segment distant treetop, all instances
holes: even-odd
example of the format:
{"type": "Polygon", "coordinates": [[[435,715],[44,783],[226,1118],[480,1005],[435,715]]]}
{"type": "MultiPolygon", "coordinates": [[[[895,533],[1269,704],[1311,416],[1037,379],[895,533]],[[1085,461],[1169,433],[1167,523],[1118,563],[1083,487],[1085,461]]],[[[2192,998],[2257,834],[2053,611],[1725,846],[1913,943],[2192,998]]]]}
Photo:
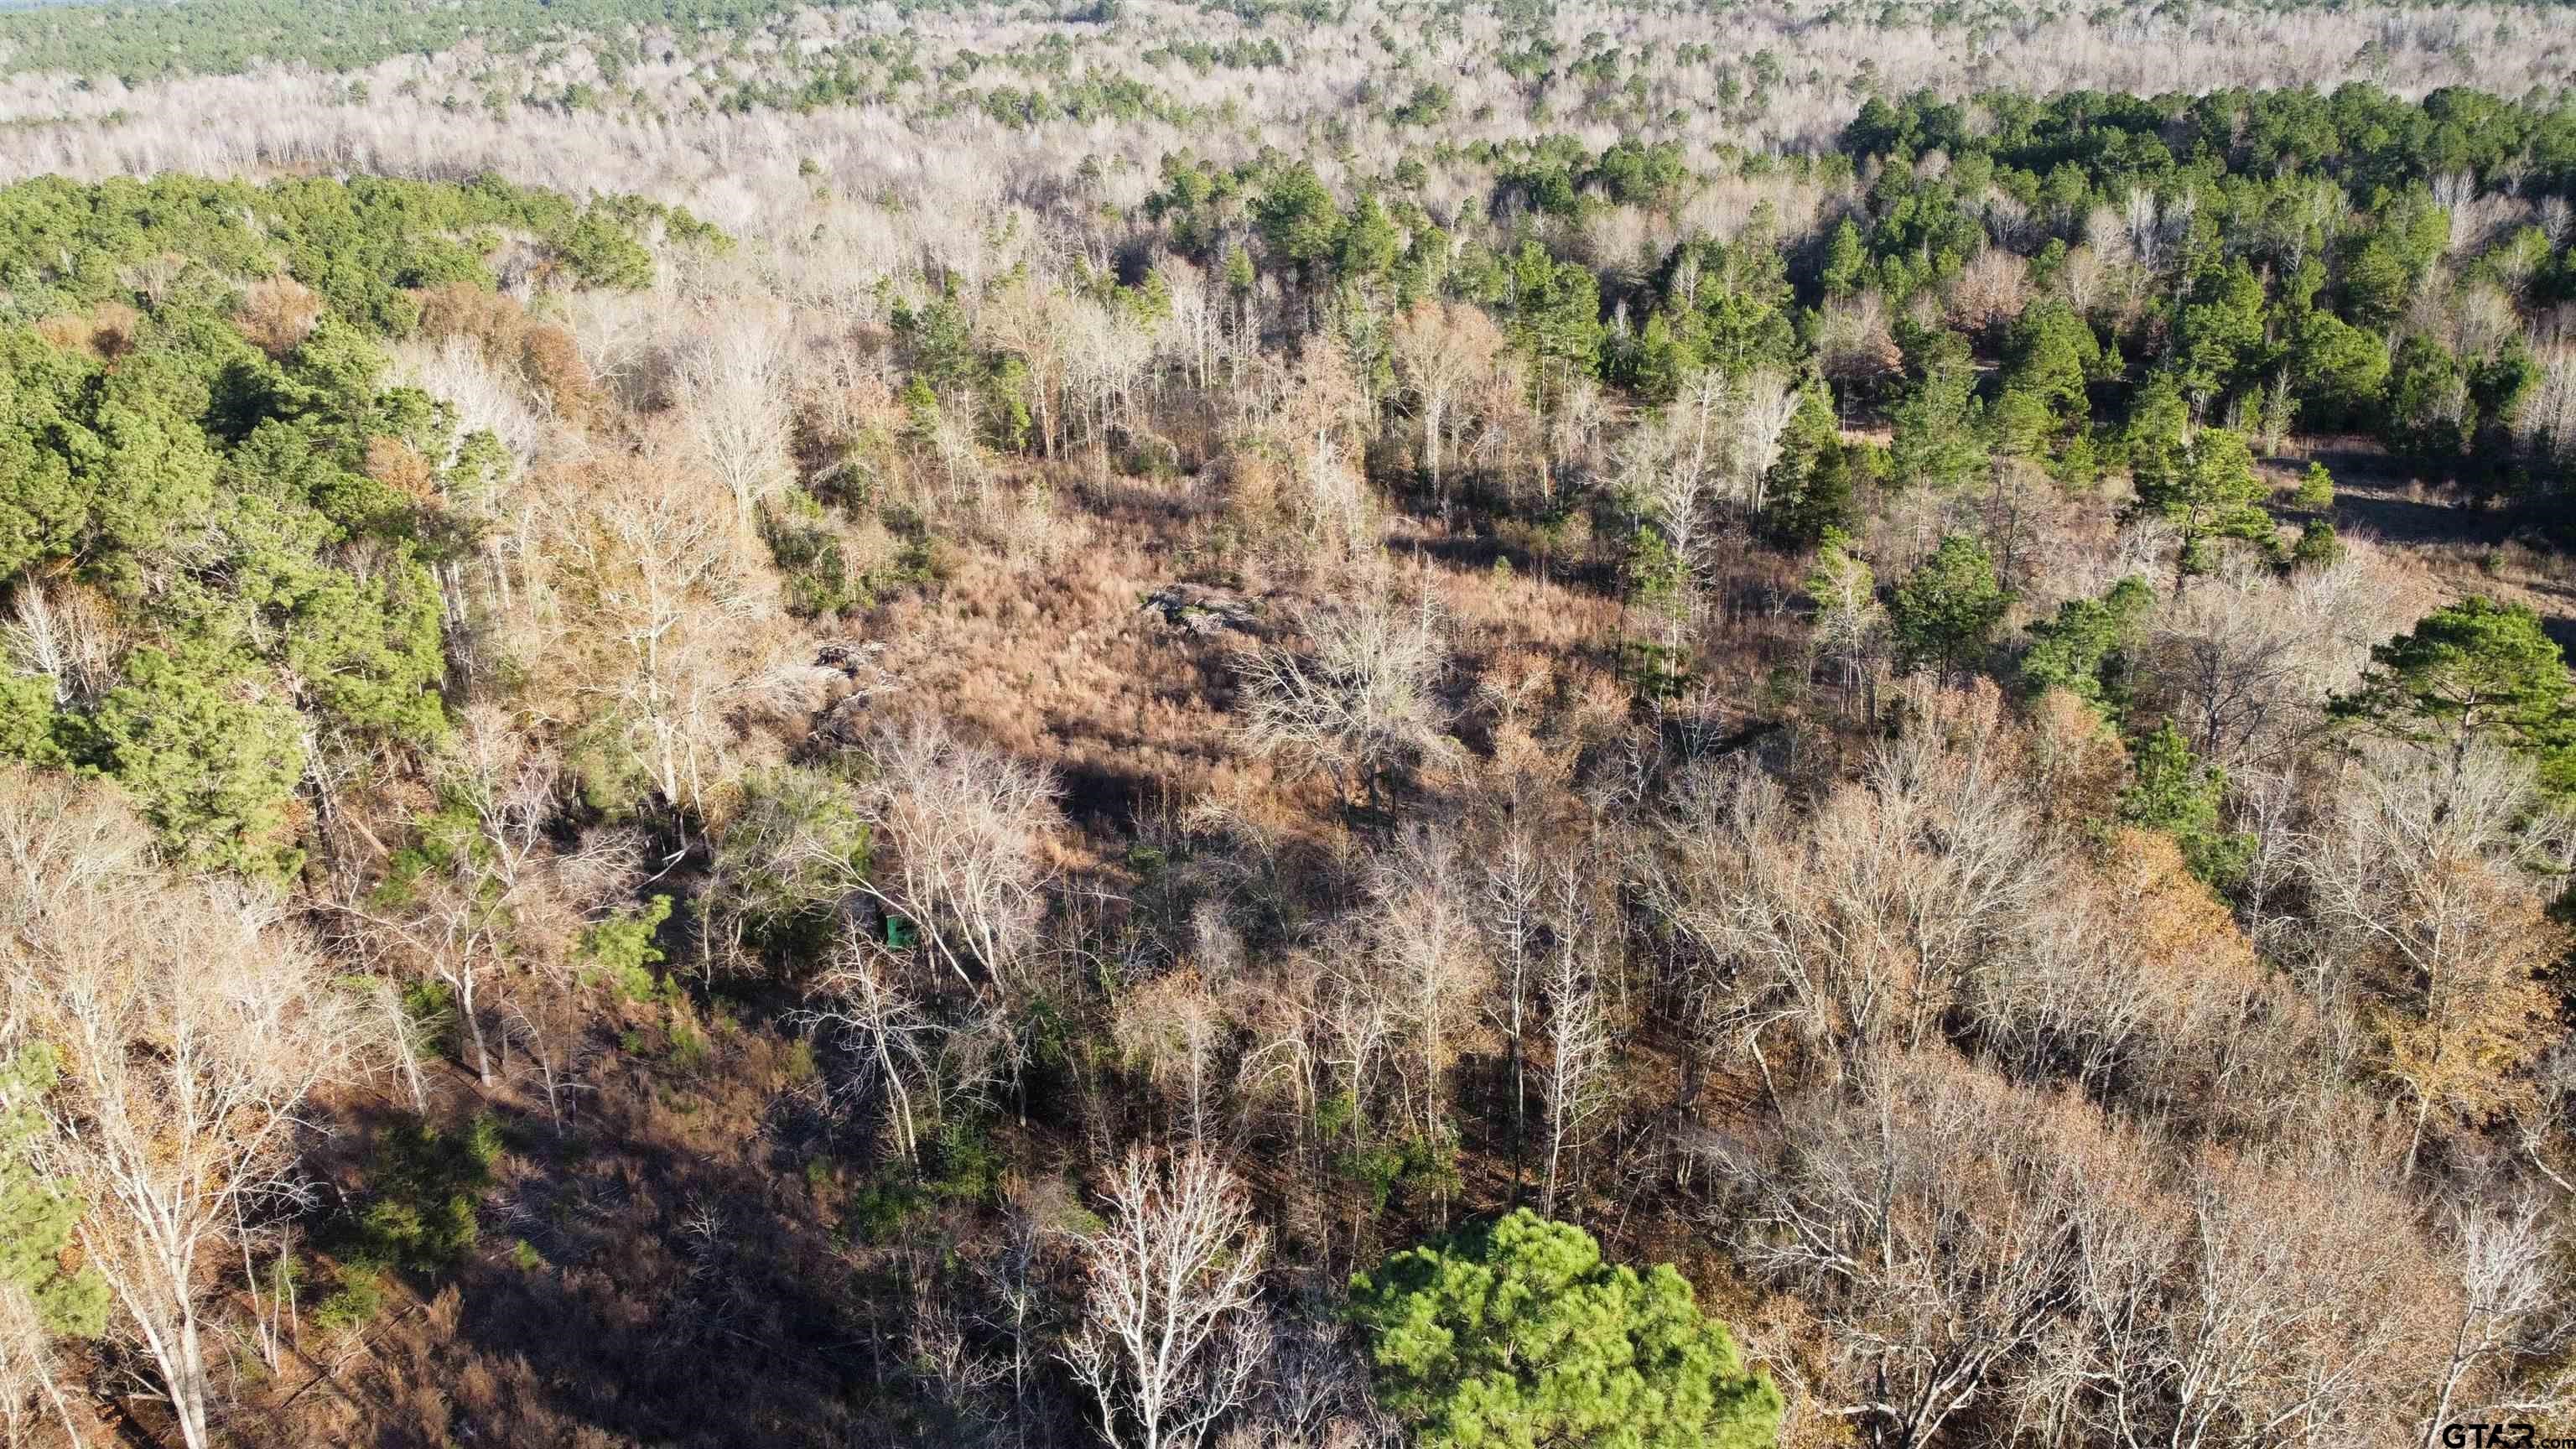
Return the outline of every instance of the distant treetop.
{"type": "MultiPolygon", "coordinates": [[[[358,69],[397,55],[443,51],[472,40],[493,51],[515,52],[585,36],[615,35],[631,28],[659,27],[677,32],[742,31],[806,6],[791,0],[461,0],[426,6],[403,0],[170,0],[166,3],[50,5],[23,10],[0,7],[0,72],[56,71],[139,80],[173,73],[232,74],[265,62],[298,62],[333,71],[358,69]]],[[[828,9],[836,0],[814,0],[828,9]]]]}

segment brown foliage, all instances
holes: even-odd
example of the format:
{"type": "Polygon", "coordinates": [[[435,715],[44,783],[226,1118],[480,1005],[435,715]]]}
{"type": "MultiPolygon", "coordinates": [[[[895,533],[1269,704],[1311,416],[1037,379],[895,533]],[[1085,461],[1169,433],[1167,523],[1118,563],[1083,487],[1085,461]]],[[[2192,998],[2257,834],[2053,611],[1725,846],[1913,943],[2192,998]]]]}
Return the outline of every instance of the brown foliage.
{"type": "Polygon", "coordinates": [[[596,387],[571,335],[559,326],[540,322],[528,328],[519,341],[518,368],[529,383],[552,400],[559,415],[576,422],[586,420],[596,403],[596,387]]]}
{"type": "Polygon", "coordinates": [[[284,360],[308,337],[319,320],[323,305],[319,296],[290,277],[278,277],[251,284],[233,316],[234,325],[247,340],[274,359],[284,360]]]}
{"type": "Polygon", "coordinates": [[[537,320],[509,295],[484,291],[463,281],[414,293],[421,310],[420,332],[432,340],[463,336],[477,342],[490,362],[513,371],[564,419],[578,424],[591,419],[600,402],[597,386],[570,333],[561,326],[537,320]]]}
{"type": "Polygon", "coordinates": [[[131,351],[141,316],[133,307],[113,301],[100,303],[85,315],[62,314],[42,319],[34,326],[39,335],[58,348],[84,352],[103,361],[113,361],[131,351]]]}
{"type": "Polygon", "coordinates": [[[380,435],[369,438],[363,470],[367,476],[422,502],[434,502],[438,494],[438,475],[431,462],[400,439],[380,435]]]}
{"type": "Polygon", "coordinates": [[[513,344],[528,324],[524,310],[514,299],[459,281],[413,293],[420,310],[420,333],[433,339],[460,335],[473,338],[495,352],[506,350],[505,344],[513,344]]]}
{"type": "Polygon", "coordinates": [[[2053,820],[2067,824],[2112,817],[2127,780],[2128,761],[2117,735],[2095,709],[2065,690],[2052,689],[2033,705],[2030,762],[2033,783],[2053,820]]]}
{"type": "Polygon", "coordinates": [[[2018,318],[2028,301],[2027,265],[2019,256],[2001,247],[1990,247],[1976,254],[1951,282],[1948,293],[1949,322],[1952,327],[1989,343],[1999,341],[2001,332],[2018,318]]]}

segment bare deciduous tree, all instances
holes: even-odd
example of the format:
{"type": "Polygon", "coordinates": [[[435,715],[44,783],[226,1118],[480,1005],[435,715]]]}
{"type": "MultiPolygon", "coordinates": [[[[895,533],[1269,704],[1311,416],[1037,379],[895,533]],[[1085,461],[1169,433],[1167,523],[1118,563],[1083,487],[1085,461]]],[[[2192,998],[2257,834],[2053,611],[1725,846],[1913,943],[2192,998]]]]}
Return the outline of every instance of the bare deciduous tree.
{"type": "Polygon", "coordinates": [[[1599,980],[1598,941],[1583,873],[1569,862],[1558,870],[1552,895],[1554,947],[1542,969],[1541,991],[1546,1013],[1547,1060],[1541,1076],[1541,1094],[1546,1109],[1547,1149],[1542,1192],[1542,1212],[1553,1215],[1569,1155],[1579,1155],[1591,1139],[1599,1118],[1611,1105],[1609,1072],[1614,1058],[1613,1025],[1599,980]]]}
{"type": "Polygon", "coordinates": [[[1870,652],[1886,621],[1886,611],[1877,599],[1875,574],[1869,565],[1839,544],[1828,542],[1806,584],[1818,610],[1813,639],[1818,652],[1839,660],[1845,709],[1869,673],[1870,652]]]}
{"type": "Polygon", "coordinates": [[[13,1446],[34,1441],[35,1400],[41,1397],[63,1427],[67,1442],[77,1449],[85,1442],[67,1399],[58,1343],[39,1315],[35,1303],[13,1283],[0,1281],[0,1441],[13,1446]]]}
{"type": "Polygon", "coordinates": [[[1955,1418],[1999,1397],[2008,1368],[2048,1332],[2080,1256],[2069,1206],[2082,1199],[2079,1159],[2098,1150],[2082,1107],[2051,1108],[2017,1095],[2001,1081],[1934,1052],[1894,1057],[1871,1069],[1852,1096],[1826,1085],[1791,1103],[1776,1147],[1766,1154],[1721,1150],[1719,1168],[1735,1189],[1739,1252],[1755,1270],[1783,1284],[1804,1287],[1828,1326],[1843,1366],[1841,1401],[1835,1409],[1877,1444],[1902,1449],[1925,1445],[1955,1418]]]}
{"type": "Polygon", "coordinates": [[[1122,1053],[1139,1065],[1148,1081],[1179,1100],[1184,1127],[1193,1147],[1208,1144],[1220,1086],[1218,1052],[1229,1030],[1225,1013],[1197,970],[1184,968],[1158,977],[1129,991],[1119,1003],[1112,1034],[1122,1053]]]}
{"type": "Polygon", "coordinates": [[[2576,1401],[2576,1371],[2549,1363],[2567,1343],[2576,1326],[2555,1285],[2552,1263],[2564,1251],[2537,1200],[2526,1198],[2499,1209],[2485,1208],[2455,1212],[2453,1225],[2460,1282],[2459,1310],[2436,1378],[2433,1407],[2423,1427],[2421,1449],[2437,1449],[2443,1429],[2461,1420],[2487,1421],[2564,1415],[2576,1401]],[[2517,1365],[2547,1365],[2524,1377],[2513,1373],[2517,1365]]]}
{"type": "Polygon", "coordinates": [[[211,882],[173,882],[151,860],[148,832],[107,792],[10,773],[0,776],[1,1018],[53,1048],[62,1075],[45,1103],[35,1152],[44,1169],[74,1186],[90,1207],[78,1229],[83,1251],[110,1283],[121,1317],[162,1379],[181,1437],[194,1449],[209,1445],[212,1378],[204,1340],[211,1279],[305,1196],[296,1147],[306,1102],[368,1050],[372,1023],[352,995],[331,989],[308,940],[278,922],[273,906],[211,882]]]}
{"type": "Polygon", "coordinates": [[[1489,374],[1504,345],[1504,336],[1482,309],[1469,304],[1425,300],[1398,318],[1388,333],[1390,353],[1401,383],[1413,398],[1422,429],[1424,466],[1445,516],[1448,501],[1443,464],[1443,445],[1455,435],[1457,412],[1479,380],[1489,374]]]}
{"type": "Polygon", "coordinates": [[[2241,1154],[2205,1147],[2168,1182],[2147,1155],[2152,1138],[2124,1136],[2117,1154],[2093,1160],[2085,1171],[2086,1199],[2069,1205],[2082,1246],[2060,1329],[2041,1345],[2025,1389],[2054,1403],[2062,1431],[2136,1448],[2225,1442],[2249,1428],[2305,1442],[2388,1438],[2409,1432],[2443,1304],[2438,1270],[2407,1223],[2411,1206],[2388,1185],[2390,1138],[2319,1123],[2278,1150],[2241,1154]]]}
{"type": "Polygon", "coordinates": [[[977,316],[978,325],[999,348],[1020,358],[1027,369],[1027,392],[1037,417],[1042,453],[1051,457],[1056,454],[1063,394],[1067,385],[1069,328],[1066,305],[1062,296],[1032,277],[1017,278],[987,301],[977,316]]]}
{"type": "Polygon", "coordinates": [[[1065,387],[1085,418],[1099,468],[1107,470],[1109,434],[1115,429],[1133,435],[1137,422],[1133,405],[1136,390],[1152,368],[1153,336],[1121,310],[1086,297],[1077,297],[1065,303],[1064,324],[1067,340],[1064,352],[1065,387]]]}
{"type": "Polygon", "coordinates": [[[2395,1010],[2382,1019],[2386,1067],[2414,1099],[2417,1147],[2437,1111],[2465,1125],[2522,1104],[2531,1093],[2520,1044],[2548,1008],[2534,975],[2557,945],[2558,935],[2545,923],[2546,881],[2562,874],[2567,824],[2555,811],[2537,810],[2529,763],[2483,741],[2465,748],[2450,771],[2426,768],[2423,755],[2400,746],[2364,741],[2336,780],[2329,816],[2305,841],[2306,873],[2325,947],[2363,973],[2355,984],[2395,1010]]]}
{"type": "Polygon", "coordinates": [[[916,1096],[937,1091],[931,1079],[936,1053],[932,1039],[942,1030],[903,982],[889,954],[854,928],[846,929],[834,952],[832,967],[815,982],[808,995],[816,1004],[803,1013],[804,1019],[848,1033],[864,1069],[851,1086],[855,1091],[882,1093],[898,1151],[907,1161],[918,1162],[921,1131],[916,1096]]]}
{"type": "Polygon", "coordinates": [[[1741,765],[1697,769],[1684,777],[1664,832],[1667,849],[1644,883],[1650,903],[1691,944],[1699,979],[1691,994],[1705,1031],[1787,1024],[1809,1050],[1835,1045],[1850,1054],[1896,1038],[1913,1047],[1925,1041],[1998,936],[2025,922],[2042,899],[2052,853],[2018,770],[2020,742],[1994,691],[1986,689],[1965,700],[1931,697],[1925,703],[1948,718],[1948,729],[1913,732],[1877,751],[1864,782],[1838,787],[1804,820],[1794,819],[1778,786],[1741,765]]]}
{"type": "Polygon", "coordinates": [[[110,616],[98,603],[93,591],[66,579],[55,579],[36,573],[23,577],[10,592],[10,617],[0,624],[0,656],[27,673],[47,679],[57,707],[104,692],[114,682],[116,650],[110,616]]]}
{"type": "Polygon", "coordinates": [[[1433,688],[1447,665],[1447,648],[1427,600],[1409,609],[1375,601],[1315,615],[1308,623],[1312,652],[1276,645],[1246,652],[1239,663],[1249,698],[1246,729],[1254,749],[1328,772],[1345,800],[1356,783],[1373,809],[1393,771],[1452,754],[1446,711],[1433,688]]]}
{"type": "Polygon", "coordinates": [[[1197,1148],[1167,1158],[1138,1148],[1113,1169],[1107,1191],[1109,1222],[1079,1240],[1089,1274],[1082,1327],[1066,1346],[1063,1358],[1078,1379],[1097,1396],[1102,1435],[1114,1449],[1193,1449],[1209,1429],[1245,1402],[1268,1346],[1259,1279],[1266,1242],[1240,1180],[1216,1158],[1197,1148]]]}
{"type": "Polygon", "coordinates": [[[1377,908],[1374,923],[1379,953],[1414,1040],[1413,1068],[1406,1076],[1406,1096],[1417,1099],[1419,1127],[1428,1143],[1444,1137],[1445,1074],[1454,1059],[1459,1031],[1473,1018],[1475,1004],[1491,979],[1491,964],[1484,955],[1472,912],[1475,890],[1455,837],[1445,830],[1417,822],[1406,827],[1391,850],[1378,862],[1370,884],[1377,908]]]}
{"type": "Polygon", "coordinates": [[[1783,439],[1800,403],[1799,394],[1787,379],[1763,369],[1734,380],[1730,389],[1730,428],[1728,437],[1727,461],[1733,492],[1749,513],[1759,514],[1767,504],[1767,484],[1772,467],[1779,461],[1783,439]]]}
{"type": "Polygon", "coordinates": [[[528,600],[523,617],[539,626],[511,644],[522,657],[548,659],[602,735],[668,808],[693,812],[723,768],[737,735],[727,711],[747,688],[777,624],[764,599],[752,591],[710,492],[661,460],[641,460],[622,469],[566,471],[535,503],[541,522],[522,564],[528,600]]]}
{"type": "Polygon", "coordinates": [[[1722,476],[1727,391],[1722,377],[1713,370],[1697,373],[1661,421],[1640,427],[1614,451],[1614,461],[1624,489],[1639,498],[1675,554],[1695,579],[1706,565],[1712,525],[1710,506],[1727,480],[1722,476]]]}
{"type": "Polygon", "coordinates": [[[1374,414],[1366,388],[1353,371],[1345,349],[1318,341],[1286,368],[1275,372],[1277,391],[1269,429],[1292,466],[1298,485],[1293,505],[1309,546],[1345,563],[1359,560],[1376,541],[1368,494],[1359,468],[1364,429],[1374,414]]]}
{"type": "Polygon", "coordinates": [[[1485,855],[1482,924],[1495,959],[1496,1011],[1512,1060],[1515,1182],[1519,1181],[1527,1146],[1529,1021],[1540,976],[1544,931],[1543,910],[1547,881],[1536,840],[1525,821],[1515,818],[1503,821],[1485,855]]]}
{"type": "Polygon", "coordinates": [[[521,983],[508,1003],[504,1028],[507,1038],[526,1058],[542,1090],[557,1137],[563,1136],[572,1099],[590,1088],[581,1077],[592,1056],[583,1003],[562,981],[538,979],[521,983]]]}
{"type": "Polygon", "coordinates": [[[1171,301],[1171,315],[1159,333],[1165,357],[1178,363],[1193,385],[1203,390],[1211,387],[1219,359],[1225,348],[1222,300],[1206,272],[1184,260],[1174,259],[1158,267],[1157,275],[1165,279],[1171,301]]]}
{"type": "Polygon", "coordinates": [[[515,913],[538,868],[542,826],[552,812],[558,764],[551,751],[532,747],[488,706],[467,712],[456,752],[440,769],[440,785],[460,810],[430,818],[422,827],[425,838],[396,893],[370,889],[364,870],[344,870],[335,904],[353,945],[377,957],[409,958],[407,965],[451,990],[479,1081],[492,1084],[495,1060],[487,1034],[484,989],[509,953],[515,913]]]}
{"type": "Polygon", "coordinates": [[[753,311],[715,320],[680,350],[674,371],[681,412],[701,461],[733,496],[739,540],[749,540],[760,505],[793,477],[788,455],[790,397],[782,320],[753,311]]]}
{"type": "Polygon", "coordinates": [[[932,950],[964,983],[974,986],[970,961],[1007,993],[1012,969],[1036,938],[1043,886],[1049,875],[1045,843],[1062,825],[1053,772],[956,739],[940,722],[923,720],[880,730],[869,750],[877,772],[865,795],[865,807],[884,850],[861,889],[919,927],[932,950]]]}

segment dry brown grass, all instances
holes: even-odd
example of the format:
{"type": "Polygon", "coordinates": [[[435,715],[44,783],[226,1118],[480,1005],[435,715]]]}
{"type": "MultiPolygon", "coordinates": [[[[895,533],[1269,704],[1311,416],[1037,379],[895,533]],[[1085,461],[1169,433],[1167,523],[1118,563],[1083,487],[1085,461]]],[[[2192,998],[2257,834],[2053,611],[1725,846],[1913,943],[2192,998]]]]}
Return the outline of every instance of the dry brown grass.
{"type": "Polygon", "coordinates": [[[983,551],[961,551],[945,583],[898,600],[867,621],[867,633],[892,642],[886,665],[903,683],[898,708],[935,711],[1019,758],[1051,764],[1065,781],[1076,819],[1124,821],[1156,795],[1186,801],[1244,766],[1231,740],[1223,642],[1179,631],[1138,612],[1143,595],[1171,578],[1169,554],[1143,539],[1094,518],[1092,543],[1055,564],[1017,564],[983,551]]]}

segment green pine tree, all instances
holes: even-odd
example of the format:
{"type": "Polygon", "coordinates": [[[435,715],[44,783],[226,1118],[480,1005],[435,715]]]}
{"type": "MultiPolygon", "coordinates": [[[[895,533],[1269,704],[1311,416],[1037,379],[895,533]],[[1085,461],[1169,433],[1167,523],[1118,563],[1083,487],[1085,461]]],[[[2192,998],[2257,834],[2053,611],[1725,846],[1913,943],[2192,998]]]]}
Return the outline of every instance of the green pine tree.
{"type": "Polygon", "coordinates": [[[1363,193],[1353,206],[1342,227],[1337,246],[1336,267],[1342,277],[1349,280],[1374,280],[1389,273],[1401,249],[1402,237],[1387,216],[1374,193],[1363,193]]]}
{"type": "Polygon", "coordinates": [[[1964,359],[1944,358],[1937,360],[1924,377],[1892,411],[1891,472],[1895,484],[1947,490],[1963,487],[1978,477],[1989,457],[1983,437],[1983,408],[1974,395],[1975,375],[1964,359]]]}
{"type": "Polygon", "coordinates": [[[1897,586],[1889,608],[1901,666],[1910,669],[1932,664],[1945,685],[1959,666],[1971,662],[1989,641],[2010,604],[2010,596],[1997,577],[1991,555],[1983,543],[1966,535],[1945,536],[1933,555],[1897,586]]]}
{"type": "Polygon", "coordinates": [[[1397,1253],[1374,1274],[1353,1279],[1350,1315],[1369,1337],[1378,1401],[1412,1428],[1421,1449],[1538,1449],[1542,1446],[1582,1446],[1586,1449],[1763,1449],[1776,1441],[1783,1400],[1768,1376],[1748,1371],[1730,1333],[1693,1304],[1690,1285],[1668,1264],[1640,1272],[1606,1263],[1589,1233],[1523,1210],[1438,1243],[1397,1253]]]}
{"type": "Polygon", "coordinates": [[[2293,505],[2299,509],[2314,512],[2323,512],[2333,507],[2335,496],[2333,480],[2329,471],[2320,463],[2311,462],[2293,496],[2293,505]]]}
{"type": "Polygon", "coordinates": [[[2134,647],[2154,594],[2144,580],[2131,575],[2121,580],[2101,599],[2073,599],[2062,604],[2054,618],[2029,625],[2033,643],[2021,661],[2020,672],[2025,686],[2035,695],[2058,687],[2115,715],[2126,706],[2128,651],[2134,647]]]}
{"type": "Polygon", "coordinates": [[[2202,762],[2169,719],[2140,743],[2132,759],[2134,781],[2122,796],[2120,813],[2123,821],[2170,833],[2180,845],[2186,864],[2197,877],[2215,888],[2226,889],[2242,877],[2254,844],[2250,836],[2227,833],[2220,828],[2220,810],[2225,788],[2225,772],[2202,762]]]}
{"type": "Polygon", "coordinates": [[[67,1185],[44,1175],[29,1159],[29,1148],[43,1127],[37,1105],[58,1078],[57,1064],[50,1047],[39,1043],[0,1057],[0,1282],[32,1304],[40,1328],[53,1337],[92,1338],[104,1331],[109,1305],[109,1287],[94,1266],[66,1273],[61,1263],[87,1206],[67,1185]]]}
{"type": "Polygon", "coordinates": [[[2211,547],[2217,540],[2233,538],[2253,543],[2269,553],[2277,551],[2273,521],[2262,505],[2269,488],[2254,472],[2250,449],[2242,434],[2221,428],[2191,429],[2183,417],[2178,399],[2169,388],[2151,388],[2141,403],[2132,430],[2132,475],[2137,495],[2131,515],[2160,515],[2175,526],[2180,536],[2175,585],[2178,592],[2192,575],[2205,572],[2212,566],[2211,547]]]}
{"type": "Polygon", "coordinates": [[[2530,607],[2474,596],[2428,614],[2413,630],[2373,649],[2373,665],[2353,692],[2335,699],[2331,708],[2335,717],[2389,736],[2446,750],[2457,773],[2473,740],[2487,737],[2540,759],[2545,780],[2557,790],[2576,788],[2576,720],[2570,719],[2571,679],[2560,649],[2530,607]]]}
{"type": "Polygon", "coordinates": [[[1825,294],[1836,299],[1847,297],[1857,290],[1867,266],[1867,256],[1858,227],[1847,217],[1838,224],[1830,239],[1820,278],[1825,294]]]}

